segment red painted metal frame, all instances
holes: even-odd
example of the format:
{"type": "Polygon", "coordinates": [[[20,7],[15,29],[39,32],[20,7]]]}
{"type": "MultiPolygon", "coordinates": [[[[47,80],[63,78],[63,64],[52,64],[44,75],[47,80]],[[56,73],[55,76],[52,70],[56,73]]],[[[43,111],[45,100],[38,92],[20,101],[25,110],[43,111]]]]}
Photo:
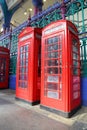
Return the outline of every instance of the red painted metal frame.
{"type": "MultiPolygon", "coordinates": [[[[17,68],[17,72],[16,89],[16,97],[20,99],[22,99],[31,103],[34,103],[40,101],[40,96],[41,78],[40,71],[38,76],[38,55],[40,54],[38,54],[41,49],[41,29],[35,28],[27,27],[19,34],[18,51],[17,68]],[[27,80],[26,81],[27,86],[25,87],[24,85],[22,88],[20,84],[19,86],[19,79],[20,71],[19,73],[20,65],[20,48],[24,46],[29,46],[28,49],[28,67],[25,66],[25,70],[26,68],[28,69],[25,75],[26,75],[27,80]]],[[[20,83],[24,83],[25,81],[20,80],[20,83]]],[[[40,65],[39,68],[40,70],[40,65]]],[[[23,75],[22,73],[21,76],[23,75]]]]}
{"type": "Polygon", "coordinates": [[[42,74],[41,72],[41,106],[43,106],[54,109],[54,110],[58,110],[63,112],[68,113],[72,111],[78,107],[79,107],[81,103],[80,90],[80,47],[78,35],[78,32],[74,24],[73,25],[70,21],[64,20],[60,20],[55,22],[54,22],[44,28],[42,32],[42,54],[41,52],[42,57],[41,66],[42,64],[41,70],[42,74]],[[46,45],[48,46],[46,42],[47,39],[52,38],[56,36],[60,36],[61,35],[62,37],[62,67],[61,65],[62,71],[61,75],[62,77],[62,90],[58,89],[54,92],[58,92],[58,94],[60,94],[59,100],[58,98],[53,98],[48,96],[49,92],[48,94],[48,91],[55,91],[53,90],[47,89],[47,86],[48,85],[46,77],[50,76],[49,75],[47,71],[45,73],[45,68],[48,66],[45,66],[45,61],[46,59],[45,52],[47,48],[46,49],[46,45]],[[78,54],[78,65],[79,71],[78,69],[78,74],[77,76],[73,76],[74,71],[73,66],[73,58],[72,41],[74,39],[76,39],[78,43],[77,42],[78,54]],[[45,93],[45,90],[46,88],[47,90],[46,91],[47,93],[45,93]],[[45,84],[45,82],[46,83],[46,87],[45,84]],[[46,82],[45,81],[46,79],[46,82]],[[75,85],[77,86],[74,86],[75,85]]]}
{"type": "Polygon", "coordinates": [[[0,47],[0,89],[7,89],[8,88],[8,84],[9,72],[9,66],[10,56],[10,52],[7,48],[3,47],[0,47]]]}

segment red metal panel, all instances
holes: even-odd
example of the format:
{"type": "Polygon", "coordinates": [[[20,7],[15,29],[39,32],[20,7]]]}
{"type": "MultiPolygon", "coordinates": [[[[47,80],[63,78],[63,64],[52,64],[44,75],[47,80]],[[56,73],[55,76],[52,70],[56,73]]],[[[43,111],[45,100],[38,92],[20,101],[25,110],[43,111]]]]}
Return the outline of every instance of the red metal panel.
{"type": "Polygon", "coordinates": [[[40,71],[38,72],[39,67],[40,69],[40,64],[38,64],[40,61],[40,57],[39,57],[41,54],[41,29],[34,28],[36,29],[29,27],[28,27],[23,30],[22,31],[19,35],[18,53],[17,68],[17,80],[16,84],[17,82],[16,93],[16,97],[27,101],[31,103],[33,103],[39,101],[40,101],[40,85],[41,87],[40,83],[41,81],[40,75],[40,71]]]}
{"type": "Polygon", "coordinates": [[[9,66],[10,54],[8,49],[3,47],[0,47],[0,89],[3,89],[8,88],[8,84],[9,70],[9,66]]]}
{"type": "Polygon", "coordinates": [[[61,21],[54,22],[49,25],[43,29],[42,34],[42,63],[41,72],[42,70],[41,77],[41,105],[44,106],[58,110],[66,113],[70,113],[73,110],[80,106],[81,101],[80,98],[80,55],[79,51],[80,49],[78,36],[77,34],[78,32],[75,26],[70,21],[64,20],[59,20],[61,21]],[[74,55],[78,57],[76,60],[73,59],[74,55]],[[77,49],[77,52],[74,52],[73,49],[76,51],[77,49]],[[73,80],[76,80],[74,84],[73,81],[73,80]],[[76,63],[76,67],[75,65],[76,63]]]}

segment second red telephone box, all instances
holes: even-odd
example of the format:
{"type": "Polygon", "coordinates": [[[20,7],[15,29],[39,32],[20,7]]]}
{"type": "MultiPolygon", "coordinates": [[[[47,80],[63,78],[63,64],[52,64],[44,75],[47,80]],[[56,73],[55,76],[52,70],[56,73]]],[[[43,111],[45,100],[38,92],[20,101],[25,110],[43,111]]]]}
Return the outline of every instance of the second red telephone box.
{"type": "Polygon", "coordinates": [[[60,20],[56,22],[54,22],[44,28],[42,32],[42,57],[41,84],[41,107],[47,109],[54,111],[66,117],[70,117],[80,106],[81,102],[80,97],[80,46],[78,36],[78,32],[74,24],[69,21],[65,20],[60,20]]]}
{"type": "Polygon", "coordinates": [[[40,102],[40,97],[41,75],[40,71],[41,69],[41,57],[40,59],[41,55],[41,29],[37,28],[26,27],[19,35],[18,50],[17,67],[17,73],[16,90],[16,98],[18,99],[20,99],[24,100],[28,102],[32,105],[34,105],[40,102]]]}
{"type": "Polygon", "coordinates": [[[10,56],[10,52],[7,48],[3,47],[0,47],[0,89],[7,89],[8,88],[8,84],[9,72],[9,66],[10,56]]]}

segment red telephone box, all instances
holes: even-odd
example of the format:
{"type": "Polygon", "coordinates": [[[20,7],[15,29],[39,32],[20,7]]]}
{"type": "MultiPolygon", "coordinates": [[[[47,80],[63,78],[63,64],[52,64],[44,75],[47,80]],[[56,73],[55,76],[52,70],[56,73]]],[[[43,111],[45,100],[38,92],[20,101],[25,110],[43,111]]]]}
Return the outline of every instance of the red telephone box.
{"type": "Polygon", "coordinates": [[[73,25],[70,21],[64,20],[59,20],[59,21],[52,23],[44,28],[42,34],[42,56],[41,83],[41,108],[43,108],[51,110],[55,112],[59,112],[57,113],[63,115],[61,116],[69,117],[74,113],[75,113],[78,108],[79,108],[81,103],[80,96],[80,47],[79,43],[78,32],[74,24],[73,25]]]}
{"type": "Polygon", "coordinates": [[[34,105],[40,102],[40,94],[41,78],[41,29],[37,28],[26,27],[19,35],[18,51],[17,68],[17,73],[16,90],[16,97],[17,99],[21,99],[26,101],[30,103],[32,105],[34,105]]]}
{"type": "Polygon", "coordinates": [[[4,47],[0,47],[0,89],[7,89],[8,88],[8,84],[9,70],[9,65],[10,57],[10,53],[8,49],[4,47]]]}

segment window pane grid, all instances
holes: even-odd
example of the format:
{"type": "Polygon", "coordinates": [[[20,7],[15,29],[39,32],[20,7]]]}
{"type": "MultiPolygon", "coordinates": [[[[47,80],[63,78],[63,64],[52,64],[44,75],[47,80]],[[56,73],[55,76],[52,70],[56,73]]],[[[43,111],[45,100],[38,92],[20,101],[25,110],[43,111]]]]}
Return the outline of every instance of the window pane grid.
{"type": "Polygon", "coordinates": [[[4,82],[6,78],[5,79],[6,73],[6,58],[0,58],[0,82],[4,82]]]}
{"type": "Polygon", "coordinates": [[[45,40],[45,52],[44,54],[45,58],[44,62],[45,64],[44,71],[45,75],[44,90],[44,95],[50,98],[54,98],[58,100],[61,100],[62,98],[62,39],[61,41],[62,37],[61,35],[57,36],[56,36],[45,40]]]}
{"type": "Polygon", "coordinates": [[[29,45],[25,45],[21,47],[20,48],[19,64],[19,87],[23,88],[27,88],[28,86],[28,63],[29,51],[28,53],[29,49],[29,45]]]}
{"type": "Polygon", "coordinates": [[[72,80],[73,84],[73,99],[75,99],[79,98],[80,94],[80,63],[79,58],[80,60],[79,52],[78,39],[77,41],[74,37],[73,39],[72,42],[72,50],[73,58],[72,56],[73,60],[72,58],[73,70],[72,68],[73,74],[73,82],[72,80]]]}

